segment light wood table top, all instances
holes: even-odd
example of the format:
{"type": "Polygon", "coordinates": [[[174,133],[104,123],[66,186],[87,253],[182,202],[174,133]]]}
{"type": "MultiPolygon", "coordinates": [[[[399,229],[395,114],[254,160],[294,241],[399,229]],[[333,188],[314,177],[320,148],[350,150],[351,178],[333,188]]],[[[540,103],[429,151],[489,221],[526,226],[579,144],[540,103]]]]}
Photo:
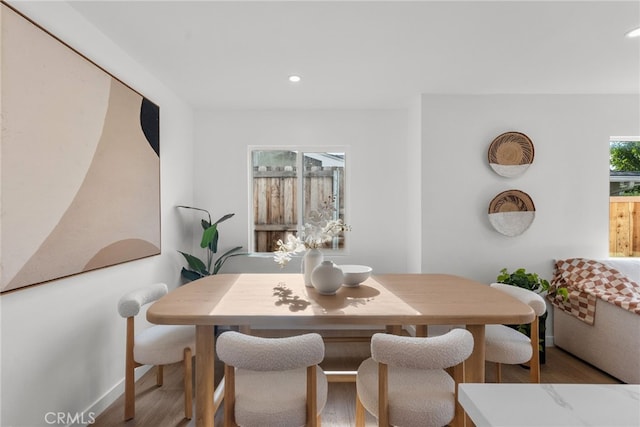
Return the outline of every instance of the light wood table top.
{"type": "Polygon", "coordinates": [[[196,377],[196,426],[213,426],[213,401],[214,325],[257,325],[276,328],[297,326],[348,325],[377,325],[390,326],[411,325],[465,325],[474,337],[474,351],[466,363],[465,382],[484,382],[484,324],[511,324],[530,323],[535,317],[533,310],[527,305],[508,295],[479,282],[453,275],[431,274],[390,274],[373,276],[355,288],[342,287],[334,296],[320,295],[314,288],[304,287],[302,274],[222,274],[203,278],[178,288],[154,303],[147,312],[147,320],[157,324],[196,325],[196,367],[199,371],[196,377]]]}
{"type": "Polygon", "coordinates": [[[342,287],[332,296],[321,295],[313,288],[305,287],[300,274],[223,274],[206,277],[178,288],[151,306],[147,314],[148,321],[159,324],[235,325],[288,326],[294,325],[313,326],[328,324],[371,324],[394,325],[421,324],[469,324],[506,323],[515,324],[532,322],[533,311],[510,296],[475,281],[458,276],[435,274],[394,274],[373,276],[355,288],[342,287]]]}

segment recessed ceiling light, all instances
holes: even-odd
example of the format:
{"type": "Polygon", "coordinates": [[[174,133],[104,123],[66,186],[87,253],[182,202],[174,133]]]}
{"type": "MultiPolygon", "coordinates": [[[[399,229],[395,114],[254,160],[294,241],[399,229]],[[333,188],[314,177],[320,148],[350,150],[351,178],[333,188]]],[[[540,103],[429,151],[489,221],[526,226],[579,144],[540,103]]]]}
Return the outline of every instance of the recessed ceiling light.
{"type": "Polygon", "coordinates": [[[631,38],[640,37],[640,27],[638,27],[626,33],[626,37],[631,38]]]}
{"type": "Polygon", "coordinates": [[[301,77],[297,75],[292,75],[288,78],[290,82],[296,83],[301,81],[301,77]]]}

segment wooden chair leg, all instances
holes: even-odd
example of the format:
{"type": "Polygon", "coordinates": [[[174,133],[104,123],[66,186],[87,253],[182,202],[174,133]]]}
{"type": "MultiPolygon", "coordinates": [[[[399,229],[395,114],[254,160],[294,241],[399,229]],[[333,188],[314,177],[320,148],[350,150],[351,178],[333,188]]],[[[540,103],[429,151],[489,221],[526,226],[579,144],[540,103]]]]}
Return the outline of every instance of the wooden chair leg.
{"type": "Polygon", "coordinates": [[[184,402],[185,418],[190,419],[192,418],[193,399],[192,357],[191,349],[187,347],[184,350],[184,402]]]}
{"type": "Polygon", "coordinates": [[[163,365],[157,365],[156,369],[156,382],[159,387],[163,385],[163,365]]]}
{"type": "Polygon", "coordinates": [[[224,419],[224,427],[237,427],[235,420],[235,367],[224,364],[224,379],[225,383],[224,394],[224,405],[223,409],[224,419]]]}
{"type": "Polygon", "coordinates": [[[366,411],[360,399],[358,394],[356,392],[356,404],[355,421],[356,427],[365,427],[365,423],[366,411]]]}
{"type": "Polygon", "coordinates": [[[134,318],[130,316],[127,320],[126,345],[125,376],[125,396],[124,419],[126,421],[134,418],[135,414],[135,388],[134,373],[136,364],[133,357],[134,337],[134,318]]]}
{"type": "Polygon", "coordinates": [[[379,427],[390,427],[389,419],[388,396],[388,365],[382,363],[378,363],[378,423],[379,427]]]}
{"type": "Polygon", "coordinates": [[[530,383],[540,383],[540,362],[539,339],[539,322],[537,316],[531,324],[531,337],[532,353],[532,357],[530,361],[530,383]]]}
{"type": "Polygon", "coordinates": [[[306,374],[306,399],[307,425],[310,427],[318,427],[317,395],[317,386],[316,365],[311,366],[307,367],[306,374]]]}
{"type": "Polygon", "coordinates": [[[497,383],[501,383],[501,364],[499,363],[495,363],[496,377],[496,381],[497,383]]]}

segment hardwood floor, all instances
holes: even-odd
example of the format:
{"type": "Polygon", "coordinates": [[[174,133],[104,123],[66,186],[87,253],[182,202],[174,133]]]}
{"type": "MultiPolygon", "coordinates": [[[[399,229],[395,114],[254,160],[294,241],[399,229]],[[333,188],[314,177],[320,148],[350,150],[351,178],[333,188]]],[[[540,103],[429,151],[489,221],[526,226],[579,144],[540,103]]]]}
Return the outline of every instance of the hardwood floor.
{"type": "MultiPolygon", "coordinates": [[[[136,384],[136,417],[128,422],[123,422],[123,396],[119,397],[114,403],[101,414],[96,417],[94,427],[131,426],[169,427],[178,426],[194,426],[195,422],[184,419],[183,403],[182,368],[180,363],[164,367],[165,378],[163,387],[157,387],[155,383],[155,370],[149,370],[136,384]]],[[[541,369],[542,383],[621,383],[618,380],[555,347],[547,348],[546,362],[541,369]]],[[[322,413],[322,427],[346,427],[355,425],[355,383],[330,383],[328,401],[322,413]]],[[[361,361],[369,356],[369,342],[347,343],[327,342],[326,347],[325,359],[321,366],[326,370],[356,370],[361,361]]],[[[511,366],[505,365],[502,369],[503,382],[524,383],[529,382],[529,371],[521,366],[511,366]]],[[[486,373],[487,382],[493,382],[495,370],[492,364],[487,364],[486,373]]],[[[374,417],[367,413],[367,427],[377,426],[374,417]]],[[[222,425],[221,407],[215,418],[216,427],[222,425]]],[[[221,376],[221,364],[216,364],[216,384],[221,376]]]]}

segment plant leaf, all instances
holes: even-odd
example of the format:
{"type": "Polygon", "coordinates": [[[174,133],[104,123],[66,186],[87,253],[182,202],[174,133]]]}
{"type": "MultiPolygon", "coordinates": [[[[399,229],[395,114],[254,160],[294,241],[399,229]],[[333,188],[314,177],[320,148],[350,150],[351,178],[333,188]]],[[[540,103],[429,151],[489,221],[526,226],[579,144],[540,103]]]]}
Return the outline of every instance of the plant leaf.
{"type": "Polygon", "coordinates": [[[183,267],[181,271],[181,276],[186,279],[190,281],[196,280],[201,278],[204,277],[201,273],[191,270],[189,270],[183,267]]]}
{"type": "Polygon", "coordinates": [[[205,265],[203,261],[192,255],[179,251],[177,252],[181,253],[186,260],[191,270],[193,270],[199,272],[208,274],[208,272],[205,265]]]}
{"type": "Polygon", "coordinates": [[[211,221],[211,217],[209,212],[205,209],[198,208],[184,205],[177,205],[178,208],[182,208],[195,210],[205,212],[207,213],[209,219],[209,223],[211,221]]]}
{"type": "Polygon", "coordinates": [[[557,294],[561,295],[562,296],[564,301],[567,301],[569,297],[568,290],[567,288],[557,288],[556,290],[557,294]]]}
{"type": "Polygon", "coordinates": [[[235,254],[233,253],[243,248],[241,247],[243,246],[237,246],[227,251],[218,258],[214,264],[213,273],[211,274],[217,274],[220,269],[223,265],[226,260],[231,256],[244,255],[244,253],[240,254],[235,254]]]}
{"type": "Polygon", "coordinates": [[[235,215],[234,213],[230,213],[225,215],[216,221],[214,224],[217,224],[222,222],[228,219],[229,219],[235,215]]]}
{"type": "Polygon", "coordinates": [[[214,253],[217,253],[218,245],[219,233],[216,228],[216,230],[212,238],[212,240],[209,244],[209,250],[214,253]]]}
{"type": "Polygon", "coordinates": [[[200,244],[201,248],[205,248],[209,246],[210,244],[214,239],[217,231],[217,227],[215,223],[206,229],[205,229],[202,235],[202,239],[200,244]]]}

